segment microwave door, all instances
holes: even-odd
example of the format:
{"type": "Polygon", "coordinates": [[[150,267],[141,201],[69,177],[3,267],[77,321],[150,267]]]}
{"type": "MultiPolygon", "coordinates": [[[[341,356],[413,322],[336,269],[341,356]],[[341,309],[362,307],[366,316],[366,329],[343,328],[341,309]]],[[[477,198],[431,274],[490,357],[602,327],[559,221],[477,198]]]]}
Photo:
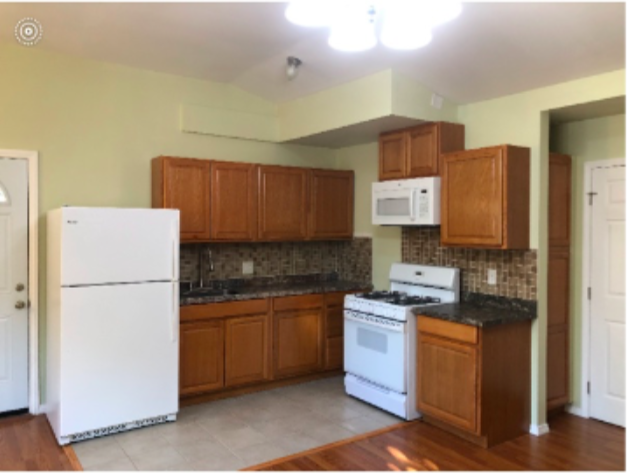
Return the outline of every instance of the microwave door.
{"type": "Polygon", "coordinates": [[[405,189],[399,190],[373,193],[373,223],[386,225],[401,224],[411,224],[415,222],[416,218],[416,193],[415,189],[405,189]]]}

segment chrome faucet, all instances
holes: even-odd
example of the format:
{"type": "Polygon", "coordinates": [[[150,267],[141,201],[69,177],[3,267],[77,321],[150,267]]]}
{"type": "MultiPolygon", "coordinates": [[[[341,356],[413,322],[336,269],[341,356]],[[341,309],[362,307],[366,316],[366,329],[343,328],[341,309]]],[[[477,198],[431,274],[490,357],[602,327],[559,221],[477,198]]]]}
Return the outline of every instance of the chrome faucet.
{"type": "MultiPolygon", "coordinates": [[[[200,274],[199,283],[199,287],[202,288],[204,287],[204,282],[205,264],[203,252],[204,248],[203,246],[199,246],[199,268],[200,274]]],[[[214,272],[215,269],[211,250],[208,251],[209,263],[209,272],[214,272]]]]}

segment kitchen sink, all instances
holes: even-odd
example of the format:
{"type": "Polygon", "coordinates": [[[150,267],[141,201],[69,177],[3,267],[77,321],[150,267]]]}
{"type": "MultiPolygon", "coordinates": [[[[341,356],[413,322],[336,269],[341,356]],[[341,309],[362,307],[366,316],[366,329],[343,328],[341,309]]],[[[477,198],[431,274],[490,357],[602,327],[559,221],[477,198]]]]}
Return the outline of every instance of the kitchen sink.
{"type": "Polygon", "coordinates": [[[232,289],[226,289],[204,288],[197,288],[192,290],[181,293],[183,297],[214,297],[239,294],[239,291],[232,289]]]}

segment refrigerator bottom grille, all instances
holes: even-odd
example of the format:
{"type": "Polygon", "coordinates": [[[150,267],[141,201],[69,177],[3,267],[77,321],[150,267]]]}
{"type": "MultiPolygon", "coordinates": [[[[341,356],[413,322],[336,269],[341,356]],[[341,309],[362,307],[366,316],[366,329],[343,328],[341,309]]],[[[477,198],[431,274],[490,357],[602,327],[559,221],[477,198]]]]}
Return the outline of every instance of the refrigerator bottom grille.
{"type": "Polygon", "coordinates": [[[65,437],[66,443],[77,442],[82,441],[126,431],[176,420],[176,414],[168,414],[130,422],[106,427],[69,435],[65,437]]]}

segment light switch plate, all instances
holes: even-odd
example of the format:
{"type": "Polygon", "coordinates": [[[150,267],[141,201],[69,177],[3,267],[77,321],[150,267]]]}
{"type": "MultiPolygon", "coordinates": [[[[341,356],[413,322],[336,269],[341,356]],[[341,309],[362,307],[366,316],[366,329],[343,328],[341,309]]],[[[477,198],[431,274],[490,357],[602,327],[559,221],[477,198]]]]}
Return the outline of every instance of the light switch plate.
{"type": "Polygon", "coordinates": [[[254,265],[253,261],[244,261],[242,264],[242,274],[245,275],[250,275],[254,273],[254,265]]]}
{"type": "Polygon", "coordinates": [[[495,269],[488,269],[488,285],[496,285],[497,283],[497,270],[495,269]]]}

